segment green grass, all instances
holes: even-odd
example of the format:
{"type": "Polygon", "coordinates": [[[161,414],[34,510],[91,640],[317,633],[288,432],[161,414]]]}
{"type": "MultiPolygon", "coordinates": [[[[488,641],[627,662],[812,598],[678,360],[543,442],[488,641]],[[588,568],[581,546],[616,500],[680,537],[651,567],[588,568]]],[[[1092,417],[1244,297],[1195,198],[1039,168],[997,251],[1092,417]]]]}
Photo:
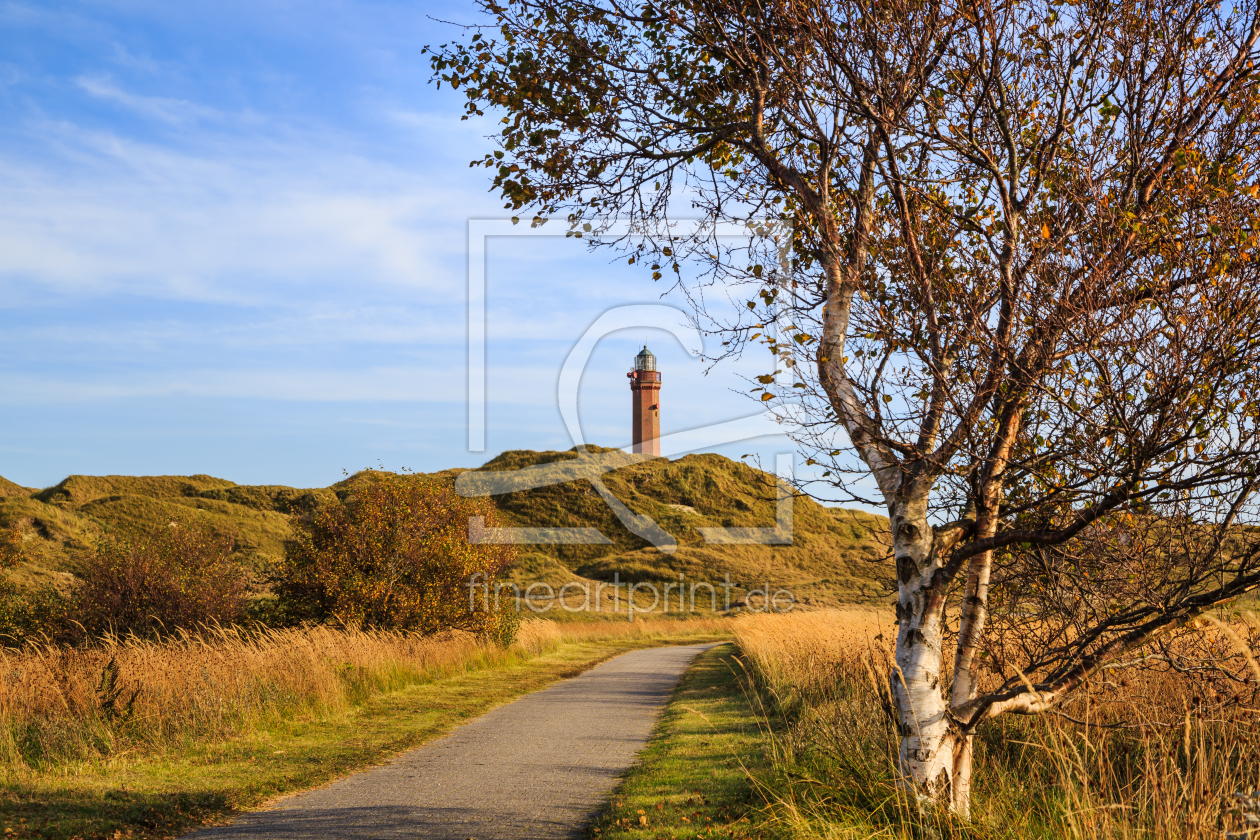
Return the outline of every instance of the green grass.
{"type": "Polygon", "coordinates": [[[310,720],[287,722],[235,738],[203,743],[191,742],[151,755],[116,755],[107,759],[61,766],[49,772],[11,771],[0,785],[0,827],[8,838],[167,838],[195,826],[225,821],[237,812],[256,808],[281,795],[310,788],[380,763],[400,752],[440,736],[463,723],[517,697],[583,671],[615,655],[635,648],[702,641],[706,637],[678,636],[564,644],[550,653],[412,686],[369,699],[346,712],[310,720]]]}
{"type": "Polygon", "coordinates": [[[764,802],[749,777],[767,769],[762,733],[738,679],[743,670],[731,645],[723,644],[698,657],[678,686],[647,748],[618,788],[610,804],[590,827],[590,837],[602,840],[632,838],[668,838],[680,840],[714,837],[756,838],[771,836],[761,819],[760,804],[764,802]]]}

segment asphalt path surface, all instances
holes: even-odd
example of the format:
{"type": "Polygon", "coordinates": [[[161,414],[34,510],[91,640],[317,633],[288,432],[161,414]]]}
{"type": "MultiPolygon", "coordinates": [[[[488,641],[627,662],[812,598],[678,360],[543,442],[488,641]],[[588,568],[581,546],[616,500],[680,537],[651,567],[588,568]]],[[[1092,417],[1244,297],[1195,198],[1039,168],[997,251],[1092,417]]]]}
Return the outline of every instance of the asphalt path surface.
{"type": "Polygon", "coordinates": [[[577,676],[504,705],[432,742],[409,751],[379,767],[282,800],[269,809],[242,815],[229,825],[199,830],[186,837],[196,840],[242,840],[260,838],[283,840],[374,840],[392,838],[466,840],[578,838],[646,742],[667,699],[693,658],[713,645],[693,645],[632,651],[577,676]]]}

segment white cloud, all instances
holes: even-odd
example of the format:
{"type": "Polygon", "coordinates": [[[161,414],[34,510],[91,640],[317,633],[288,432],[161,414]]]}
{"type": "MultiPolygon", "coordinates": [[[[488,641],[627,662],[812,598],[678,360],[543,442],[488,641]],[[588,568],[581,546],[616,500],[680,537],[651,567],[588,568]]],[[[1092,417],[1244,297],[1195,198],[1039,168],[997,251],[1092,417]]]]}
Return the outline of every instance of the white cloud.
{"type": "Polygon", "coordinates": [[[54,348],[91,348],[92,353],[160,348],[168,354],[211,345],[219,352],[230,350],[255,351],[264,348],[285,348],[357,344],[417,347],[433,346],[460,347],[465,335],[462,306],[447,307],[450,311],[393,307],[335,307],[319,301],[309,305],[295,305],[270,317],[260,317],[257,312],[232,309],[213,318],[208,315],[194,324],[169,317],[126,319],[125,314],[107,325],[77,323],[37,324],[13,324],[0,332],[0,343],[15,348],[36,343],[41,346],[46,356],[54,348]]]}
{"type": "Polygon", "coordinates": [[[381,114],[386,121],[404,129],[408,135],[425,149],[427,154],[448,154],[467,166],[474,156],[478,158],[492,148],[486,139],[487,134],[496,133],[497,126],[487,118],[459,119],[462,114],[459,103],[452,103],[452,110],[439,113],[412,111],[386,107],[381,114]]]}
{"type": "Polygon", "coordinates": [[[95,97],[116,103],[142,116],[172,124],[184,124],[203,119],[220,119],[224,115],[217,110],[183,100],[132,94],[117,87],[108,76],[81,76],[74,80],[78,86],[95,97]]]}
{"type": "Polygon", "coordinates": [[[160,72],[177,70],[179,66],[169,62],[159,62],[146,54],[138,54],[134,53],[118,41],[114,41],[111,45],[113,50],[112,61],[117,65],[149,74],[156,74],[160,72]]]}
{"type": "Polygon", "coordinates": [[[391,165],[311,143],[252,138],[219,138],[201,150],[174,149],[60,123],[39,126],[57,159],[43,162],[0,157],[0,178],[7,184],[0,196],[0,282],[32,284],[66,292],[106,294],[117,291],[203,301],[260,302],[292,294],[296,285],[342,284],[347,289],[380,286],[438,289],[462,283],[463,207],[476,204],[477,196],[391,165]]]}
{"type": "Polygon", "coordinates": [[[17,405],[86,402],[183,395],[196,397],[237,398],[324,403],[333,402],[395,402],[462,403],[464,398],[462,371],[418,366],[364,368],[352,370],[321,370],[313,368],[246,370],[189,369],[138,376],[114,376],[105,381],[76,381],[26,375],[0,375],[0,387],[6,395],[6,402],[17,405]]]}

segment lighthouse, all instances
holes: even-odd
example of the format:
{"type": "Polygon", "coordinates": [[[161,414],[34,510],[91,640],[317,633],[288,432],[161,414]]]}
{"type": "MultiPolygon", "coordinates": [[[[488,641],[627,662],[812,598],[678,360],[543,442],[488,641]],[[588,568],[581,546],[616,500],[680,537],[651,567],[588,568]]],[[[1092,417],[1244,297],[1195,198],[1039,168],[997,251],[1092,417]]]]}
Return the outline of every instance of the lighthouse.
{"type": "Polygon", "coordinates": [[[635,358],[634,369],[627,374],[632,392],[632,431],[633,453],[660,456],[660,414],[659,395],[661,384],[661,375],[657,368],[656,358],[645,346],[635,358]]]}

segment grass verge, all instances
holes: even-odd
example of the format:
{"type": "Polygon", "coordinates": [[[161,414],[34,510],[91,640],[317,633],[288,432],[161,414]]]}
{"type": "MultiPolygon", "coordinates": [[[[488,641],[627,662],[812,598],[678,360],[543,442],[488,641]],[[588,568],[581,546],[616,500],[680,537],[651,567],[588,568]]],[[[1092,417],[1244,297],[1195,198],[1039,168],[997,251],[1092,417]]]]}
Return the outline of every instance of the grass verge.
{"type": "Polygon", "coordinates": [[[615,655],[633,649],[675,643],[693,643],[716,637],[684,633],[565,642],[535,657],[514,659],[370,697],[347,709],[305,720],[280,721],[236,737],[172,745],[148,754],[114,754],[107,758],[59,765],[42,771],[9,769],[0,788],[0,822],[6,837],[93,840],[100,838],[166,838],[198,825],[223,821],[236,812],[257,807],[278,796],[314,787],[377,764],[400,752],[440,736],[463,723],[517,697],[583,671],[615,655]]]}
{"type": "Polygon", "coordinates": [[[609,805],[590,826],[590,836],[602,840],[623,840],[627,838],[670,838],[674,840],[715,837],[757,838],[769,835],[760,824],[757,806],[764,801],[753,787],[749,774],[765,770],[764,739],[739,681],[742,669],[732,645],[725,643],[699,656],[679,683],[647,748],[617,789],[609,805]]]}

